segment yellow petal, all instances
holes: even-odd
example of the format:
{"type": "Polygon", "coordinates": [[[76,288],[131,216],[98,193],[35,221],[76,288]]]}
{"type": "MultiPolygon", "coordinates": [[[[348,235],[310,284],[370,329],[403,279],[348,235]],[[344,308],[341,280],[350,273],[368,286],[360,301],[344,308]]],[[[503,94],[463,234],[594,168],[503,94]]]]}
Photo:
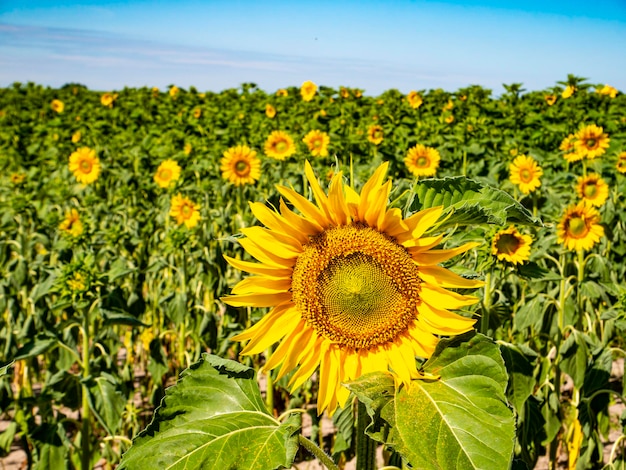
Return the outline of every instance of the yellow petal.
{"type": "Polygon", "coordinates": [[[309,342],[310,338],[314,331],[302,320],[302,326],[298,325],[290,339],[291,343],[289,349],[286,354],[286,358],[275,380],[280,380],[285,375],[297,367],[299,354],[301,351],[303,344],[307,344],[309,342]]]}
{"type": "Polygon", "coordinates": [[[412,254],[412,258],[416,261],[418,265],[435,265],[448,260],[457,255],[465,252],[481,244],[474,242],[470,242],[456,248],[440,250],[433,250],[420,253],[412,254]]]}
{"type": "Polygon", "coordinates": [[[254,215],[262,224],[271,229],[297,240],[300,244],[295,246],[300,246],[308,241],[308,236],[304,233],[295,228],[280,214],[271,209],[264,204],[259,202],[250,202],[249,205],[254,215]]]}
{"type": "Polygon", "coordinates": [[[438,266],[423,266],[419,268],[419,275],[421,279],[430,284],[448,288],[477,288],[484,285],[484,281],[478,280],[466,279],[445,268],[438,266]]]}
{"type": "Polygon", "coordinates": [[[323,341],[319,336],[315,335],[310,339],[311,346],[308,348],[312,351],[303,358],[300,366],[291,378],[289,382],[292,391],[296,390],[299,387],[314,373],[320,362],[320,356],[318,352],[323,341]]]}
{"type": "Polygon", "coordinates": [[[279,204],[281,214],[289,224],[293,226],[298,231],[309,236],[319,233],[323,230],[322,226],[313,220],[310,220],[295,213],[289,209],[281,197],[279,204]]]}
{"type": "Polygon", "coordinates": [[[302,246],[300,242],[292,238],[277,232],[274,232],[262,227],[256,226],[241,229],[241,231],[249,240],[253,240],[255,243],[279,257],[285,259],[294,259],[302,253],[302,246]],[[298,244],[294,246],[294,242],[298,244]]]}
{"type": "Polygon", "coordinates": [[[376,193],[378,189],[381,185],[387,171],[389,163],[385,162],[379,166],[367,182],[363,186],[361,192],[358,210],[358,219],[365,222],[365,216],[372,199],[372,193],[376,193]]]}
{"type": "Polygon", "coordinates": [[[431,333],[439,335],[447,335],[451,336],[461,334],[472,329],[476,321],[475,319],[464,317],[450,311],[432,306],[423,301],[418,308],[418,321],[424,328],[428,329],[431,333]]]}
{"type": "Polygon", "coordinates": [[[289,329],[281,327],[282,331],[287,331],[288,333],[269,358],[263,367],[264,371],[272,370],[282,363],[286,360],[289,361],[289,356],[293,349],[298,343],[298,339],[305,328],[309,328],[306,324],[304,320],[300,319],[295,326],[295,328],[289,328],[289,329]]]}
{"type": "MultiPolygon", "coordinates": [[[[439,218],[443,210],[443,206],[437,206],[431,208],[425,209],[418,212],[405,219],[404,223],[408,226],[410,235],[408,236],[415,239],[421,237],[439,218]]],[[[405,241],[399,239],[400,242],[405,241]]]]}
{"type": "Polygon", "coordinates": [[[412,348],[415,355],[420,357],[427,358],[432,355],[438,342],[438,338],[424,328],[422,326],[419,321],[415,321],[408,331],[413,340],[411,343],[412,348]]]}
{"type": "Polygon", "coordinates": [[[408,228],[404,222],[402,216],[402,211],[398,208],[389,208],[386,212],[382,222],[380,225],[379,230],[384,233],[385,233],[391,237],[397,238],[398,235],[408,232],[408,228]]]}
{"type": "Polygon", "coordinates": [[[295,263],[295,257],[288,259],[283,258],[277,255],[267,248],[261,245],[251,238],[243,238],[239,240],[240,245],[253,257],[262,263],[283,269],[293,267],[295,263]]]}
{"type": "Polygon", "coordinates": [[[258,276],[250,276],[236,284],[231,290],[231,294],[251,294],[255,293],[260,294],[268,294],[273,293],[288,292],[291,287],[291,279],[270,279],[258,276]]]}
{"type": "Polygon", "coordinates": [[[467,296],[461,295],[455,292],[424,283],[421,283],[420,297],[422,301],[427,303],[432,306],[437,306],[437,308],[452,309],[457,309],[466,306],[475,304],[479,299],[473,296],[467,296]]]}
{"type": "Polygon", "coordinates": [[[302,213],[304,217],[313,221],[323,228],[327,228],[329,225],[329,221],[323,212],[318,207],[295,191],[284,186],[278,185],[276,187],[279,192],[286,198],[302,213]]]}
{"type": "Polygon", "coordinates": [[[371,192],[370,200],[365,212],[365,221],[369,226],[378,228],[381,223],[383,222],[388,201],[388,197],[391,186],[391,181],[387,181],[377,192],[371,192]]]}
{"type": "Polygon", "coordinates": [[[345,199],[343,190],[342,173],[338,172],[332,179],[329,191],[329,206],[331,213],[331,217],[334,224],[338,226],[345,225],[351,222],[351,215],[347,203],[345,199]]]}
{"type": "Polygon", "coordinates": [[[285,293],[263,294],[253,294],[235,295],[225,296],[220,299],[226,303],[234,307],[241,307],[245,306],[258,307],[273,307],[284,302],[292,300],[290,291],[285,293]]]}
{"type": "Polygon", "coordinates": [[[293,271],[291,268],[277,268],[272,266],[268,266],[261,263],[250,262],[232,258],[226,255],[223,255],[225,259],[229,264],[237,269],[253,274],[257,274],[273,278],[290,278],[293,271]]]}
{"type": "Polygon", "coordinates": [[[327,220],[331,220],[332,218],[329,208],[329,200],[319,183],[308,160],[305,163],[305,174],[311,188],[314,197],[320,210],[324,212],[327,220]]]}
{"type": "Polygon", "coordinates": [[[416,239],[410,239],[405,241],[401,243],[408,251],[411,256],[415,254],[423,252],[431,249],[436,246],[440,244],[444,236],[443,234],[439,234],[441,235],[430,237],[424,237],[416,239]]]}

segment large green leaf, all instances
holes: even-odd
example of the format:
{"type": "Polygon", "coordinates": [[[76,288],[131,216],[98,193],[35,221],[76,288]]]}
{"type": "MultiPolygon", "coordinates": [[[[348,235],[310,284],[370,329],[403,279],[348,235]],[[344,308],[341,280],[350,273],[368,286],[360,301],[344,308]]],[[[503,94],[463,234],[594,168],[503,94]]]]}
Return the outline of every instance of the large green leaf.
{"type": "Polygon", "coordinates": [[[381,373],[369,374],[348,385],[358,398],[365,403],[373,420],[367,431],[371,437],[392,447],[411,463],[413,467],[421,470],[436,469],[508,469],[513,453],[515,434],[513,411],[506,402],[505,391],[508,377],[499,348],[493,341],[483,335],[471,334],[448,341],[442,341],[434,354],[424,367],[425,372],[438,376],[438,380],[414,380],[410,386],[394,390],[393,378],[381,373]]]}
{"type": "Polygon", "coordinates": [[[418,182],[414,190],[415,198],[410,210],[415,211],[440,205],[444,206],[446,217],[438,228],[443,228],[455,225],[486,224],[504,225],[509,223],[531,225],[541,225],[540,220],[532,215],[528,210],[507,193],[501,190],[461,176],[438,179],[428,179],[418,182]]]}
{"type": "Polygon", "coordinates": [[[298,447],[298,426],[291,422],[280,423],[267,411],[254,377],[254,370],[236,362],[205,354],[202,360],[183,372],[181,380],[168,390],[150,425],[135,440],[132,447],[124,455],[119,469],[133,470],[138,469],[208,469],[269,470],[281,467],[290,467],[298,447]]]}

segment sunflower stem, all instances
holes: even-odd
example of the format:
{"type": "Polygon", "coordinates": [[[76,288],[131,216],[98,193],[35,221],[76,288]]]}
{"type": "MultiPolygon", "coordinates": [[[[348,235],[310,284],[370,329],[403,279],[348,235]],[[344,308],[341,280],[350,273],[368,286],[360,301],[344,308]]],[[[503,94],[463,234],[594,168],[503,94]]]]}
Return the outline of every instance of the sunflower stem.
{"type": "Polygon", "coordinates": [[[485,335],[488,335],[490,319],[491,300],[492,294],[492,273],[493,267],[490,267],[485,276],[484,293],[482,301],[482,317],[480,327],[480,332],[485,335]]]}
{"type": "Polygon", "coordinates": [[[300,434],[299,433],[298,438],[298,443],[313,455],[329,470],[339,470],[339,468],[326,453],[313,442],[300,434]]]}
{"type": "MultiPolygon", "coordinates": [[[[274,414],[274,384],[272,376],[271,371],[268,370],[266,376],[266,403],[267,407],[272,415],[274,414]]],[[[266,353],[266,357],[268,358],[272,355],[271,346],[266,353]]]]}
{"type": "Polygon", "coordinates": [[[376,470],[376,442],[368,436],[365,432],[369,419],[365,405],[358,400],[357,411],[356,449],[356,470],[376,470]]]}

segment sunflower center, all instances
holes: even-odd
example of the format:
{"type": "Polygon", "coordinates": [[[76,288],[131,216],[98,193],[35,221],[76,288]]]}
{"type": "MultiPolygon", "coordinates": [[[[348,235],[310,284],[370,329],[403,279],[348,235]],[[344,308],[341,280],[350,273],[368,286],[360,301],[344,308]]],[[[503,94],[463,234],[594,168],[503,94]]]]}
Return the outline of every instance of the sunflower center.
{"type": "Polygon", "coordinates": [[[239,176],[246,176],[249,172],[249,166],[247,162],[240,160],[235,165],[235,173],[239,176]]]}
{"type": "Polygon", "coordinates": [[[172,171],[169,169],[162,169],[160,172],[160,178],[163,180],[167,180],[171,179],[172,175],[172,171]]]}
{"type": "Polygon", "coordinates": [[[92,169],[92,164],[89,160],[83,159],[80,163],[80,169],[85,173],[90,173],[92,169]]]}
{"type": "Polygon", "coordinates": [[[595,148],[598,143],[598,141],[594,138],[590,138],[586,140],[586,147],[590,149],[591,149],[595,148]]]}
{"type": "Polygon", "coordinates": [[[499,238],[496,243],[496,247],[499,253],[510,255],[515,254],[520,246],[520,239],[513,234],[502,234],[499,238]]]}
{"type": "Polygon", "coordinates": [[[292,299],[306,322],[321,335],[341,345],[357,349],[374,347],[392,341],[409,327],[416,317],[419,303],[420,278],[417,266],[405,249],[381,233],[367,226],[355,224],[328,229],[312,238],[298,258],[292,275],[292,299]]]}
{"type": "Polygon", "coordinates": [[[585,184],[583,188],[583,193],[586,198],[592,199],[596,197],[598,193],[598,190],[597,185],[592,183],[593,184],[585,184]]]}
{"type": "Polygon", "coordinates": [[[568,229],[569,234],[573,237],[578,238],[583,237],[587,234],[588,230],[587,225],[584,219],[580,217],[572,217],[569,222],[568,229]]]}
{"type": "Polygon", "coordinates": [[[321,147],[322,145],[322,144],[321,140],[317,139],[313,141],[313,147],[317,149],[321,147]]]}
{"type": "Polygon", "coordinates": [[[428,167],[429,165],[429,159],[425,156],[421,156],[417,158],[416,162],[416,166],[422,168],[428,167]]]}
{"type": "Polygon", "coordinates": [[[180,211],[183,217],[183,218],[188,219],[192,214],[192,208],[187,204],[183,204],[181,207],[180,211]]]}
{"type": "Polygon", "coordinates": [[[527,183],[531,181],[532,179],[532,172],[528,169],[522,169],[520,172],[520,178],[523,182],[527,183]]]}
{"type": "Polygon", "coordinates": [[[275,149],[278,153],[282,153],[286,151],[287,149],[287,143],[284,141],[278,141],[275,145],[275,149]]]}

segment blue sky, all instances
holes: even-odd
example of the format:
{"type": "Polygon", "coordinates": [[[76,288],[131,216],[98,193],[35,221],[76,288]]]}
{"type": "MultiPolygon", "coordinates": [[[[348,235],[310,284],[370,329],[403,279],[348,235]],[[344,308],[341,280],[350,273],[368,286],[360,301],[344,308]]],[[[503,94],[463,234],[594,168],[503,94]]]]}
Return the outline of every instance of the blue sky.
{"type": "Polygon", "coordinates": [[[130,86],[157,86],[165,89],[169,84],[213,91],[239,87],[244,82],[253,82],[268,92],[311,79],[319,85],[358,87],[373,96],[393,87],[405,93],[413,89],[441,88],[452,91],[475,83],[500,93],[503,83],[521,82],[528,91],[552,87],[570,73],[587,78],[590,83],[608,83],[626,92],[626,0],[567,1],[523,0],[515,2],[494,0],[328,1],[307,2],[234,0],[179,1],[113,1],[109,0],[45,1],[0,0],[0,86],[30,81],[53,87],[76,81],[96,90],[112,90],[130,86]]]}

